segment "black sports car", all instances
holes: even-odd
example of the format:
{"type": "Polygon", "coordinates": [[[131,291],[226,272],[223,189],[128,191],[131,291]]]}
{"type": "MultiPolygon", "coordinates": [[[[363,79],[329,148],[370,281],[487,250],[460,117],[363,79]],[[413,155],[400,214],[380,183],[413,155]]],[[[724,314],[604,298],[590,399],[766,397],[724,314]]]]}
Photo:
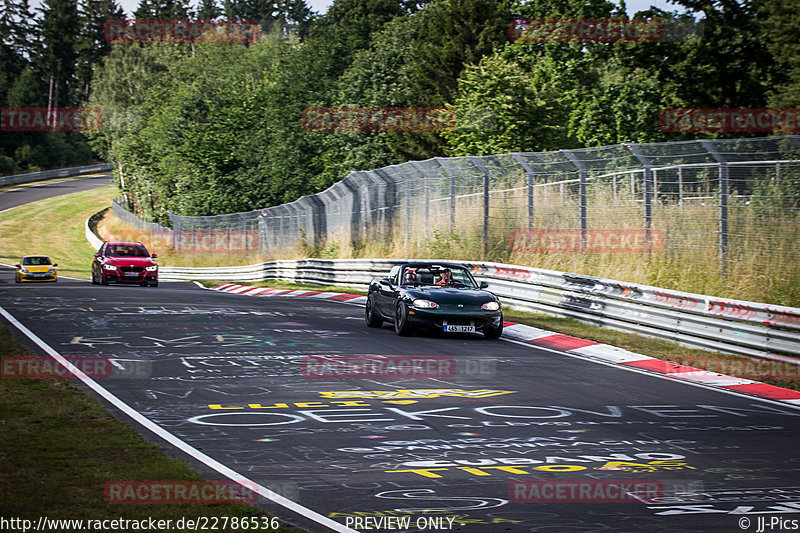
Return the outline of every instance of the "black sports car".
{"type": "Polygon", "coordinates": [[[445,333],[469,333],[482,332],[484,337],[494,339],[501,336],[503,328],[503,317],[499,299],[486,289],[489,285],[484,282],[478,284],[467,269],[460,265],[443,263],[417,262],[393,267],[386,278],[372,280],[370,284],[366,305],[365,320],[368,327],[381,327],[384,321],[393,322],[397,335],[409,335],[414,329],[423,328],[445,333]]]}

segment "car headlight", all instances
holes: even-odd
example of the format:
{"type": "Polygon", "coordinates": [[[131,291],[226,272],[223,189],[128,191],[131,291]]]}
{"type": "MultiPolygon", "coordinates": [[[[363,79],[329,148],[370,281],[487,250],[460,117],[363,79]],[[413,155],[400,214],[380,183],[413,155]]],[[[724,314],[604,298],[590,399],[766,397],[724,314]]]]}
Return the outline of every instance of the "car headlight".
{"type": "Polygon", "coordinates": [[[52,267],[48,270],[47,274],[50,275],[51,275],[55,272],[55,268],[53,267],[52,267]]]}
{"type": "Polygon", "coordinates": [[[26,268],[22,267],[20,268],[22,269],[20,269],[22,273],[26,274],[30,274],[30,273],[26,268]]]}
{"type": "Polygon", "coordinates": [[[103,269],[111,271],[117,270],[117,266],[113,265],[103,265],[103,269]]]}
{"type": "Polygon", "coordinates": [[[157,271],[158,267],[157,265],[154,265],[146,267],[146,271],[157,271]]]}
{"type": "Polygon", "coordinates": [[[491,301],[484,304],[480,307],[484,310],[491,311],[496,311],[500,309],[500,305],[499,303],[495,301],[491,301]]]}
{"type": "Polygon", "coordinates": [[[421,299],[417,299],[412,302],[414,307],[425,309],[433,309],[438,307],[437,303],[432,301],[421,299]]]}

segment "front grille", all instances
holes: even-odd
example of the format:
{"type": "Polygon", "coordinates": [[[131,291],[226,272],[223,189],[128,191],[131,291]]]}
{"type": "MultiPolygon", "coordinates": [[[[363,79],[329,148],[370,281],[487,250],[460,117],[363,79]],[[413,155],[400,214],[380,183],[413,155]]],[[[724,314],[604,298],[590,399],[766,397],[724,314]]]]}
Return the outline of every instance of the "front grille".
{"type": "Polygon", "coordinates": [[[140,272],[144,271],[144,267],[125,267],[123,266],[118,268],[123,272],[140,272]]]}

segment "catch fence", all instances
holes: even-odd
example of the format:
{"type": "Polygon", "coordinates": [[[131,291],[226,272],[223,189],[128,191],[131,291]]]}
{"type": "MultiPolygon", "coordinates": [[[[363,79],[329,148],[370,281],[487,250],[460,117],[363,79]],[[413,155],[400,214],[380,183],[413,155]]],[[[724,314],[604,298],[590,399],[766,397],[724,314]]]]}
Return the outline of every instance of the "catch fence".
{"type": "MultiPolygon", "coordinates": [[[[439,158],[409,162],[367,171],[355,171],[324,191],[281,205],[235,214],[201,217],[170,214],[172,229],[169,237],[177,253],[217,251],[238,254],[259,254],[274,258],[300,246],[320,250],[382,244],[413,252],[417,246],[433,247],[431,255],[490,260],[506,260],[525,265],[525,256],[547,253],[609,253],[629,251],[663,255],[678,264],[686,254],[719,262],[722,274],[733,264],[745,263],[750,270],[768,266],[776,271],[795,271],[800,260],[800,135],[789,135],[758,138],[690,141],[640,144],[630,143],[602,147],[546,152],[439,158]]],[[[116,200],[117,209],[127,207],[124,198],[116,200]]],[[[169,231],[140,225],[145,231],[169,231]]]]}

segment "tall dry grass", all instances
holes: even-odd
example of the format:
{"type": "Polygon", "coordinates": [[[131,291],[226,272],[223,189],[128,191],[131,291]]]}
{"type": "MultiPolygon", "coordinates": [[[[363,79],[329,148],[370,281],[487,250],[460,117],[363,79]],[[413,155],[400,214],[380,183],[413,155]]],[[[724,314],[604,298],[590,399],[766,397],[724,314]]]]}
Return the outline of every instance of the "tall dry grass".
{"type": "MultiPolygon", "coordinates": [[[[777,211],[755,207],[745,198],[730,197],[728,250],[725,256],[720,254],[719,200],[711,190],[700,188],[694,198],[683,199],[679,205],[670,195],[657,195],[653,204],[651,228],[664,236],[664,248],[650,253],[538,253],[513,248],[512,232],[529,228],[555,230],[580,228],[578,188],[571,184],[535,188],[533,217],[529,219],[527,191],[523,186],[491,192],[488,240],[484,240],[483,196],[479,194],[457,198],[455,206],[455,220],[451,221],[451,206],[449,197],[431,201],[427,208],[420,202],[395,209],[395,222],[390,227],[385,220],[355,228],[344,226],[331,230],[326,242],[314,245],[302,239],[280,249],[258,254],[181,254],[172,249],[170,243],[141,234],[109,216],[98,226],[105,237],[140,240],[159,253],[163,264],[178,266],[210,266],[249,264],[267,260],[312,257],[335,258],[383,257],[388,258],[428,258],[494,261],[568,272],[715,296],[798,307],[800,303],[800,227],[796,209],[777,211]]],[[[643,203],[639,183],[593,183],[587,188],[588,228],[592,230],[640,230],[645,228],[643,203]]]]}

